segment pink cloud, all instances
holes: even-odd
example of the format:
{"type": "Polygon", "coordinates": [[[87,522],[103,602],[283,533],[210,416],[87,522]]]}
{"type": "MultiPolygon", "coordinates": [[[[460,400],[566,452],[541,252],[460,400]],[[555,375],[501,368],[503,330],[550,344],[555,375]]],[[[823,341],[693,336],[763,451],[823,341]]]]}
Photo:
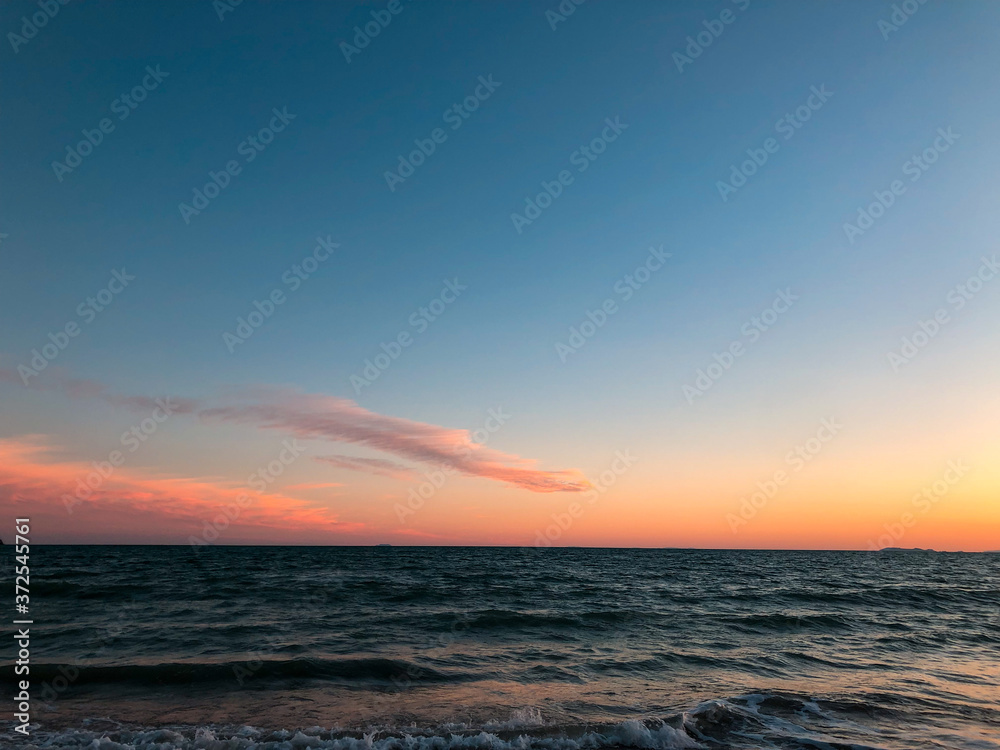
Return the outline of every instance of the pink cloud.
{"type": "Polygon", "coordinates": [[[325,483],[304,483],[286,486],[284,489],[287,491],[303,491],[334,488],[346,486],[342,483],[336,482],[329,482],[325,483]]]}
{"type": "Polygon", "coordinates": [[[359,471],[406,481],[411,481],[417,476],[411,469],[389,459],[346,456],[342,455],[316,456],[315,460],[340,468],[359,471]]]}
{"type": "Polygon", "coordinates": [[[467,430],[446,428],[426,423],[374,413],[347,399],[274,388],[258,388],[247,392],[248,403],[204,409],[199,413],[203,419],[255,425],[264,429],[274,429],[306,439],[317,439],[362,445],[411,461],[448,466],[463,474],[491,479],[534,492],[577,492],[590,488],[587,480],[577,471],[549,471],[536,468],[533,461],[482,446],[474,442],[467,430]]]}
{"type": "MultiPolygon", "coordinates": [[[[97,381],[88,379],[70,378],[62,369],[53,366],[37,376],[37,379],[29,379],[26,385],[33,389],[62,393],[72,398],[95,398],[117,406],[121,406],[136,411],[151,411],[157,407],[161,399],[144,396],[128,396],[109,393],[107,386],[97,381]]],[[[174,413],[185,414],[194,413],[198,407],[198,402],[192,399],[182,398],[169,398],[174,413]]],[[[14,368],[0,368],[0,382],[19,383],[24,384],[22,377],[14,368]]]]}
{"type": "Polygon", "coordinates": [[[261,494],[229,482],[211,479],[154,475],[127,467],[55,460],[52,447],[40,436],[0,440],[0,513],[7,517],[30,516],[37,541],[50,543],[65,540],[97,542],[126,539],[137,542],[186,543],[190,536],[200,536],[206,525],[222,518],[219,542],[255,541],[259,542],[330,543],[338,535],[363,529],[363,524],[344,524],[327,508],[276,492],[261,494]]]}
{"type": "MultiPolygon", "coordinates": [[[[467,430],[446,428],[432,424],[378,414],[363,408],[351,400],[266,386],[227,390],[228,398],[237,404],[202,408],[202,402],[193,399],[169,398],[173,414],[198,414],[205,422],[221,421],[253,425],[261,429],[278,430],[298,437],[361,445],[407,461],[449,467],[464,475],[485,478],[537,493],[583,491],[590,487],[589,481],[577,470],[545,470],[537,468],[533,460],[487,448],[474,442],[467,430]]],[[[151,411],[159,405],[159,398],[112,394],[104,384],[91,380],[70,378],[57,368],[51,368],[31,382],[33,387],[64,393],[75,398],[97,398],[132,410],[151,411]]],[[[414,476],[409,468],[389,458],[350,457],[335,455],[316,459],[338,467],[410,480],[414,476]]],[[[16,370],[0,368],[0,380],[21,382],[16,370]]]]}

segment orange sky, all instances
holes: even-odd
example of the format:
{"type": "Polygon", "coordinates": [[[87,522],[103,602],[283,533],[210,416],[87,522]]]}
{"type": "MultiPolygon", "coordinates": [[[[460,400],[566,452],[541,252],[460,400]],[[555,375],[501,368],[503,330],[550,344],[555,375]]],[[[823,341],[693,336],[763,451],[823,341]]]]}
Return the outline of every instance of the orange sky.
{"type": "MultiPolygon", "coordinates": [[[[175,475],[139,467],[65,458],[52,440],[37,436],[0,441],[0,505],[9,516],[31,516],[36,543],[190,543],[192,539],[215,543],[330,544],[460,544],[842,549],[896,546],[975,551],[997,548],[1000,537],[1000,503],[995,502],[1000,473],[988,450],[972,459],[909,467],[895,476],[855,465],[849,452],[829,449],[798,470],[781,456],[772,469],[747,461],[713,473],[710,464],[657,462],[624,451],[590,474],[590,490],[537,493],[504,483],[423,466],[404,476],[369,475],[357,482],[309,481],[330,473],[318,462],[290,455],[290,463],[259,492],[245,481],[175,475]],[[665,472],[672,476],[668,487],[659,480],[665,472]]],[[[282,441],[274,439],[274,457],[282,456],[282,441]]]]}

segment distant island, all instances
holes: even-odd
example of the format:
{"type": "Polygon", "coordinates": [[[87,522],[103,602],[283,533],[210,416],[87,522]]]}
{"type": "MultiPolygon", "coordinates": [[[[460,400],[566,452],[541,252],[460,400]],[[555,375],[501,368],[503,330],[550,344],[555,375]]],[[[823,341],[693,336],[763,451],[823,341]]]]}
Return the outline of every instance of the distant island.
{"type": "Polygon", "coordinates": [[[879,550],[881,552],[889,552],[893,551],[904,552],[935,552],[937,551],[929,548],[926,549],[922,548],[911,548],[891,547],[887,547],[879,550]]]}

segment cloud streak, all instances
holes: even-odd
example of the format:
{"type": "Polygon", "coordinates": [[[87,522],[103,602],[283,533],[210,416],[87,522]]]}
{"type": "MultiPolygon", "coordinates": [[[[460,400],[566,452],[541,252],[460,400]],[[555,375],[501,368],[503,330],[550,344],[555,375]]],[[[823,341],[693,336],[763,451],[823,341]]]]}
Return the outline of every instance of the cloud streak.
{"type": "Polygon", "coordinates": [[[347,399],[274,388],[259,388],[248,392],[243,403],[204,409],[198,413],[204,420],[254,425],[263,429],[276,430],[302,438],[360,445],[414,462],[450,467],[462,474],[490,479],[533,492],[579,492],[589,488],[591,484],[577,471],[549,471],[536,468],[533,461],[482,446],[474,442],[467,430],[446,428],[426,423],[382,415],[368,410],[347,399]]]}
{"type": "Polygon", "coordinates": [[[185,542],[189,535],[199,535],[205,526],[234,506],[243,494],[251,498],[235,519],[227,522],[227,541],[273,541],[330,543],[331,535],[362,530],[363,524],[342,524],[330,509],[276,492],[257,493],[235,483],[212,479],[156,475],[121,466],[100,480],[95,465],[79,461],[60,461],[53,456],[54,448],[43,436],[32,436],[0,441],[0,512],[9,517],[30,515],[37,529],[46,529],[47,536],[71,528],[73,540],[99,542],[109,538],[185,542]]]}
{"type": "MultiPolygon", "coordinates": [[[[158,405],[154,397],[120,395],[109,392],[108,387],[100,382],[89,379],[71,378],[57,368],[53,367],[35,382],[30,384],[30,388],[44,391],[61,393],[71,398],[80,399],[88,398],[101,400],[113,405],[136,411],[150,411],[158,405]]],[[[173,412],[183,414],[192,414],[199,408],[198,402],[192,399],[171,397],[171,403],[176,405],[173,412]]],[[[0,382],[23,383],[21,376],[12,368],[0,368],[0,382]]]]}
{"type": "MultiPolygon", "coordinates": [[[[222,422],[252,425],[260,429],[279,431],[297,437],[358,445],[387,454],[392,458],[333,455],[316,459],[333,466],[406,480],[414,478],[413,470],[395,460],[450,467],[461,474],[488,479],[536,493],[577,492],[590,488],[589,481],[577,470],[544,470],[536,467],[535,461],[485,447],[474,442],[467,430],[447,428],[427,423],[383,415],[365,409],[351,400],[267,386],[229,390],[226,405],[211,405],[194,399],[170,398],[177,414],[197,414],[205,423],[222,422]]],[[[35,388],[63,393],[71,398],[92,398],[135,411],[150,411],[157,406],[155,398],[114,394],[103,384],[92,380],[71,378],[54,369],[31,385],[35,388]]],[[[0,367],[0,381],[21,382],[15,370],[0,367]]]]}
{"type": "Polygon", "coordinates": [[[314,460],[337,467],[408,481],[415,479],[417,475],[409,468],[391,460],[378,458],[355,457],[342,455],[331,455],[327,456],[317,456],[314,460]]]}

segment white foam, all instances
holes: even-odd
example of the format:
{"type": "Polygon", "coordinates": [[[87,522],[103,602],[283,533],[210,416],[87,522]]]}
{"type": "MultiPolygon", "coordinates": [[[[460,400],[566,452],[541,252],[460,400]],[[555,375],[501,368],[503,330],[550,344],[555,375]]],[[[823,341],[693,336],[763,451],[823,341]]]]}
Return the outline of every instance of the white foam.
{"type": "Polygon", "coordinates": [[[490,731],[501,730],[514,730],[526,728],[534,728],[544,726],[545,722],[539,709],[530,706],[514,710],[508,720],[500,722],[494,721],[487,722],[483,728],[490,731]]]}
{"type": "MultiPolygon", "coordinates": [[[[513,739],[503,739],[492,731],[431,734],[395,734],[379,737],[373,732],[360,737],[346,736],[317,727],[294,731],[285,730],[269,731],[246,726],[236,729],[223,729],[219,727],[181,727],[146,729],[116,729],[102,732],[74,729],[58,732],[34,731],[31,736],[17,743],[24,750],[40,750],[53,747],[85,750],[302,750],[306,749],[327,750],[591,750],[621,746],[653,750],[683,750],[703,747],[684,732],[664,724],[651,728],[639,720],[629,720],[601,732],[592,731],[575,738],[521,734],[513,739]]],[[[515,712],[509,721],[503,723],[505,729],[538,726],[544,722],[538,709],[527,708],[515,712]]]]}

